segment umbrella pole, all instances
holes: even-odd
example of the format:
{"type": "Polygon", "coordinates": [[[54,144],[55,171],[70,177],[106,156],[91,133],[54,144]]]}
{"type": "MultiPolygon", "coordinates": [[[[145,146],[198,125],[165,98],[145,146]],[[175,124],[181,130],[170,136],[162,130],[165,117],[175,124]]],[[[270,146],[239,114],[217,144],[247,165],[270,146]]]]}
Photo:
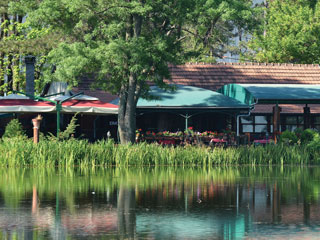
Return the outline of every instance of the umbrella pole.
{"type": "Polygon", "coordinates": [[[187,133],[188,129],[188,118],[189,120],[188,112],[185,116],[185,130],[187,133]]]}
{"type": "Polygon", "coordinates": [[[62,107],[60,103],[58,103],[56,104],[57,118],[57,137],[59,136],[60,128],[60,115],[61,109],[62,107]]]}

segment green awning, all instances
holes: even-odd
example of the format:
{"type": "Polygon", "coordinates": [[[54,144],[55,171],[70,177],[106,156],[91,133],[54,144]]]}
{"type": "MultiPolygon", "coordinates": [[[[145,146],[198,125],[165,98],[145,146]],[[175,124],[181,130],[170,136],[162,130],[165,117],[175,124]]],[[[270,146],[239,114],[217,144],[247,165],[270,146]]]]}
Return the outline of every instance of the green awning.
{"type": "Polygon", "coordinates": [[[189,86],[179,85],[175,85],[176,87],[175,91],[166,91],[155,86],[152,86],[151,89],[150,94],[160,99],[155,100],[139,99],[137,106],[138,109],[145,108],[154,108],[161,109],[159,108],[172,109],[191,109],[189,108],[197,109],[201,108],[210,109],[248,109],[249,107],[247,104],[239,102],[239,101],[223,95],[217,92],[201,88],[189,86]]]}
{"type": "Polygon", "coordinates": [[[235,99],[243,103],[251,105],[255,103],[266,104],[320,104],[320,85],[296,84],[229,84],[224,86],[217,91],[224,95],[235,99]]]}

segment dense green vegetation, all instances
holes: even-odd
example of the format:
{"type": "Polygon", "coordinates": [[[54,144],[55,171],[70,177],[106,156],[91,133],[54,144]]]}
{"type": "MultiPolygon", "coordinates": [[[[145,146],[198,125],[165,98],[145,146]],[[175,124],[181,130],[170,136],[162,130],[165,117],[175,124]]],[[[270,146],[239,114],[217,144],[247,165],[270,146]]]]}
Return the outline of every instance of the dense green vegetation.
{"type": "Polygon", "coordinates": [[[83,167],[94,166],[174,166],[202,166],[246,164],[255,165],[266,164],[270,165],[275,164],[316,164],[320,163],[320,138],[319,133],[310,129],[303,130],[298,129],[294,132],[284,131],[280,138],[280,144],[276,145],[272,144],[265,146],[243,146],[222,148],[222,147],[196,146],[189,145],[174,147],[167,147],[156,144],[149,144],[145,142],[137,144],[123,145],[119,145],[111,141],[99,141],[94,143],[90,143],[86,140],[80,140],[73,138],[73,134],[77,126],[76,121],[76,116],[74,116],[65,131],[61,132],[59,136],[47,135],[40,134],[40,142],[36,144],[24,134],[21,125],[17,119],[13,119],[6,127],[4,136],[0,141],[0,165],[5,166],[25,166],[29,165],[36,166],[79,166],[83,167]]]}
{"type": "Polygon", "coordinates": [[[216,147],[215,148],[194,146],[174,147],[165,147],[155,144],[149,144],[145,143],[130,145],[120,145],[116,144],[112,141],[101,141],[94,143],[89,143],[85,140],[80,140],[72,139],[65,141],[60,141],[52,139],[48,140],[42,140],[37,146],[30,140],[26,140],[18,137],[16,138],[5,138],[0,143],[0,165],[5,166],[24,166],[28,165],[37,166],[79,166],[83,167],[94,166],[161,166],[165,165],[176,166],[201,166],[249,164],[251,165],[268,164],[320,164],[320,145],[313,142],[307,145],[289,145],[283,144],[253,147],[255,146],[245,146],[224,148],[216,147]]]}
{"type": "Polygon", "coordinates": [[[295,1],[289,0],[275,0],[273,1],[267,1],[268,5],[265,9],[264,24],[260,24],[259,28],[255,31],[254,36],[249,46],[254,52],[251,52],[253,59],[259,62],[289,63],[312,64],[319,64],[320,51],[319,53],[320,39],[319,40],[320,27],[319,17],[320,13],[320,4],[318,0],[299,0],[295,1]]]}

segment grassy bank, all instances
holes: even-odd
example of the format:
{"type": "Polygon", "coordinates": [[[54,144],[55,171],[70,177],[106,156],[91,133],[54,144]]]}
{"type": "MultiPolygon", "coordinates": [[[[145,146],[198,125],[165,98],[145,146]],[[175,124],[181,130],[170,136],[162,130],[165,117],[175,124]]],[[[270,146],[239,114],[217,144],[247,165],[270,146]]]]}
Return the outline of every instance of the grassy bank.
{"type": "Polygon", "coordinates": [[[102,141],[94,143],[89,143],[84,140],[51,141],[45,140],[36,145],[29,140],[18,138],[9,138],[0,141],[0,165],[5,166],[26,166],[30,165],[39,166],[80,166],[84,167],[101,165],[102,166],[159,166],[163,165],[178,166],[183,166],[198,165],[203,166],[248,164],[252,165],[267,164],[320,164],[320,150],[319,146],[299,145],[290,146],[284,145],[272,145],[264,147],[243,146],[235,148],[226,148],[192,147],[164,147],[153,144],[117,145],[112,142],[102,141]]]}

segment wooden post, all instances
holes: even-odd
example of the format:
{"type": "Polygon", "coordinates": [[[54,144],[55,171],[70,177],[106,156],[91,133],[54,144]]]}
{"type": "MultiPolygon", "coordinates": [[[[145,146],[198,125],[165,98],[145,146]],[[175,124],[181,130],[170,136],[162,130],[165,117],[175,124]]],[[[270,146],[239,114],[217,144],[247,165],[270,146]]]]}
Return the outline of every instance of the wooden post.
{"type": "Polygon", "coordinates": [[[280,130],[280,115],[281,109],[278,105],[277,103],[276,106],[273,107],[273,130],[274,140],[276,144],[277,142],[277,135],[279,134],[280,130]]]}
{"type": "Polygon", "coordinates": [[[251,143],[251,141],[250,132],[244,134],[247,136],[248,143],[246,144],[250,145],[251,143]]]}
{"type": "Polygon", "coordinates": [[[310,128],[310,107],[308,107],[307,103],[306,106],[304,108],[304,116],[303,114],[304,118],[304,129],[306,129],[310,128]]]}
{"type": "Polygon", "coordinates": [[[32,119],[33,127],[33,141],[34,143],[38,143],[39,141],[39,131],[40,123],[42,119],[41,115],[38,115],[36,118],[32,119]]]}

